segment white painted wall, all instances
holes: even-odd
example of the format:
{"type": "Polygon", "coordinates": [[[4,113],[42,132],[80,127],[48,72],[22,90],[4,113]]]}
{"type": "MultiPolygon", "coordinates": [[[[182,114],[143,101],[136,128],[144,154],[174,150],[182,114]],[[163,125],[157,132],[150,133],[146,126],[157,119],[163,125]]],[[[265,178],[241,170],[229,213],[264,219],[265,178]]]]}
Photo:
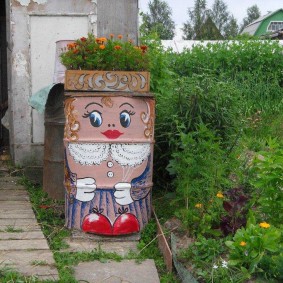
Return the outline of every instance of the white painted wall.
{"type": "MultiPolygon", "coordinates": [[[[31,93],[33,94],[40,89],[53,83],[53,78],[55,63],[56,45],[56,41],[61,40],[69,40],[76,39],[82,36],[87,36],[88,30],[88,16],[36,16],[30,15],[30,38],[31,76],[31,93]],[[44,27],[44,33],[42,31],[44,27]]],[[[40,114],[37,110],[32,110],[32,119],[33,123],[32,128],[32,143],[44,143],[44,114],[40,114]]]]}
{"type": "MultiPolygon", "coordinates": [[[[169,48],[173,50],[175,52],[181,52],[185,50],[183,49],[191,49],[194,47],[192,46],[201,45],[206,46],[208,43],[213,44],[221,42],[222,41],[213,40],[215,41],[209,40],[204,41],[194,40],[162,40],[162,45],[165,49],[169,48]]],[[[283,40],[280,40],[279,42],[282,46],[283,44],[283,40]]]]}

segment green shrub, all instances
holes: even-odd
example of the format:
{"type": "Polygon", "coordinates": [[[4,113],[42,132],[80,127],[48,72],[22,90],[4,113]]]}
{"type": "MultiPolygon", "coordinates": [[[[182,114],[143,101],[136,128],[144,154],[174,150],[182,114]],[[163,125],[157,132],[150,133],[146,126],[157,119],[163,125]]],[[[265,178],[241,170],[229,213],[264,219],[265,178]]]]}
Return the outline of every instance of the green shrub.
{"type": "Polygon", "coordinates": [[[283,193],[282,189],[283,185],[283,150],[280,144],[275,140],[271,139],[268,144],[268,150],[259,153],[257,157],[254,161],[253,173],[254,173],[253,179],[251,179],[251,183],[257,188],[253,195],[256,209],[261,217],[265,220],[277,226],[282,225],[283,221],[283,193]]]}

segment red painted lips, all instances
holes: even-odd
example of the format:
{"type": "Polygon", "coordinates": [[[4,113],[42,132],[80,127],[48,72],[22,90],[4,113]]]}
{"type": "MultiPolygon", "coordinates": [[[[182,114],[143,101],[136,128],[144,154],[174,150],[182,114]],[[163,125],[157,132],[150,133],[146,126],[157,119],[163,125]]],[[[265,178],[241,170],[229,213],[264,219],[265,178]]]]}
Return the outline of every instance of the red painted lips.
{"type": "Polygon", "coordinates": [[[108,130],[104,132],[101,133],[104,135],[108,138],[111,139],[116,139],[122,135],[124,133],[122,133],[117,130],[108,130]]]}

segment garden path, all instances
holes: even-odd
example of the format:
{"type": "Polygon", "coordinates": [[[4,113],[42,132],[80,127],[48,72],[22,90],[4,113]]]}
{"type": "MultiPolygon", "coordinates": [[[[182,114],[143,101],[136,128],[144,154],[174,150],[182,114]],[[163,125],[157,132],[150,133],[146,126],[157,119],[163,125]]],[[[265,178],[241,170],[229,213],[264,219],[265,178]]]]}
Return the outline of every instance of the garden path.
{"type": "Polygon", "coordinates": [[[23,186],[18,184],[19,177],[11,177],[8,170],[2,161],[0,161],[0,268],[10,268],[26,276],[36,276],[41,280],[58,280],[58,272],[56,268],[52,253],[36,219],[30,202],[28,194],[23,186]]]}

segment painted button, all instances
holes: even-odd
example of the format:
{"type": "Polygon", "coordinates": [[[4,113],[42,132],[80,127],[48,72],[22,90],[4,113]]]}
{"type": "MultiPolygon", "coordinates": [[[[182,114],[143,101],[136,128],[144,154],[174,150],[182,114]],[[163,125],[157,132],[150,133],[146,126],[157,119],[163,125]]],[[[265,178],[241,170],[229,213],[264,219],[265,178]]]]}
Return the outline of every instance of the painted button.
{"type": "Polygon", "coordinates": [[[110,178],[111,178],[115,175],[114,174],[112,171],[108,171],[110,172],[107,172],[107,176],[110,178]]]}
{"type": "Polygon", "coordinates": [[[107,164],[107,165],[109,168],[113,167],[114,163],[113,165],[113,162],[109,161],[107,164]]]}

